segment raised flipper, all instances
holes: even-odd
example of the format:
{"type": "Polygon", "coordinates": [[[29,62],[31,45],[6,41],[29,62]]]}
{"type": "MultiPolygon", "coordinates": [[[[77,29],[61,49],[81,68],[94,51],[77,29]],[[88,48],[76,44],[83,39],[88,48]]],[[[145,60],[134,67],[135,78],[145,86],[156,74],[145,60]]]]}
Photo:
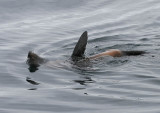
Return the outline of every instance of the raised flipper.
{"type": "Polygon", "coordinates": [[[73,58],[78,57],[83,57],[84,55],[85,50],[86,48],[88,37],[87,31],[85,31],[81,36],[74,49],[71,57],[73,58]]]}

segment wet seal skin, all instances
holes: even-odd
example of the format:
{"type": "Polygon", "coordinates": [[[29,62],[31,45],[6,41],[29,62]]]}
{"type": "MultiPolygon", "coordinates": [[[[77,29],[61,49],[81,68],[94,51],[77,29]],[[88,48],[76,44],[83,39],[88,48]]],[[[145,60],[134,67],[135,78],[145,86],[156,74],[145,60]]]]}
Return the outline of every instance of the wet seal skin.
{"type": "MultiPolygon", "coordinates": [[[[83,63],[87,63],[88,61],[100,58],[106,56],[118,57],[125,56],[133,56],[142,55],[146,53],[145,51],[122,51],[118,49],[114,49],[108,50],[104,52],[91,56],[86,58],[84,54],[85,52],[86,47],[88,38],[88,34],[86,30],[80,37],[74,49],[73,48],[73,53],[71,55],[71,59],[74,63],[76,66],[77,62],[84,60],[83,61],[83,63]]],[[[27,63],[29,66],[29,68],[30,72],[34,72],[39,69],[37,68],[42,64],[47,62],[47,60],[30,51],[29,50],[27,63]]]]}

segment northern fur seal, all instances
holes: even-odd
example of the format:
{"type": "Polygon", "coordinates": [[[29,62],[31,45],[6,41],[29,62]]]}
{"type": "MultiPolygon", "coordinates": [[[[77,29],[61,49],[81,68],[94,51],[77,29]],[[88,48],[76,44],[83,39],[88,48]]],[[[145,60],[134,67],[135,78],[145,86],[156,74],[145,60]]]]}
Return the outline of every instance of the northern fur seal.
{"type": "MultiPolygon", "coordinates": [[[[107,50],[107,51],[85,58],[84,54],[86,47],[88,38],[88,34],[86,30],[80,37],[75,47],[71,56],[72,61],[76,62],[76,61],[85,59],[84,60],[84,62],[87,58],[87,60],[92,60],[97,59],[101,57],[110,56],[114,57],[129,56],[134,56],[141,55],[147,53],[144,51],[123,51],[116,49],[107,50]]],[[[37,67],[41,65],[40,64],[47,62],[47,60],[30,51],[28,54],[28,58],[27,63],[30,67],[31,70],[29,71],[33,70],[37,70],[37,67]]]]}

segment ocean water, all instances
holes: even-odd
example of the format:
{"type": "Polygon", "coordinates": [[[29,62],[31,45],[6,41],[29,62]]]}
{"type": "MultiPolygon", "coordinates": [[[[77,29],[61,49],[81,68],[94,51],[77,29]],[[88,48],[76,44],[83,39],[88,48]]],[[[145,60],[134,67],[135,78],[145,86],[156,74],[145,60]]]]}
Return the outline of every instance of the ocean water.
{"type": "Polygon", "coordinates": [[[0,85],[0,113],[159,113],[160,111],[160,26],[160,0],[139,0],[135,1],[131,0],[0,0],[0,85]],[[142,50],[147,52],[147,54],[140,56],[133,56],[117,58],[108,57],[93,61],[91,65],[83,66],[83,63],[76,67],[68,61],[75,45],[80,36],[84,31],[88,31],[89,37],[85,55],[88,56],[105,51],[109,49],[132,50],[142,50]],[[30,72],[26,63],[28,51],[32,51],[54,63],[47,65],[41,65],[36,72],[30,72]],[[60,62],[60,66],[53,61],[60,62]]]}

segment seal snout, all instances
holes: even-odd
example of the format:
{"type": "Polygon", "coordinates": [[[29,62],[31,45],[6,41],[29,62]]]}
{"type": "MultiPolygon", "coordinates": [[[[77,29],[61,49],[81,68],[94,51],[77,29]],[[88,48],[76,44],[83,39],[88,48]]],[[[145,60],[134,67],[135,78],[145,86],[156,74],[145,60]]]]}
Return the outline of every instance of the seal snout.
{"type": "Polygon", "coordinates": [[[28,59],[32,59],[35,60],[41,57],[39,57],[39,56],[31,51],[29,51],[28,54],[28,59]]]}
{"type": "Polygon", "coordinates": [[[33,53],[30,51],[28,53],[28,58],[31,58],[33,53]]]}
{"type": "Polygon", "coordinates": [[[44,60],[44,59],[40,57],[36,54],[31,51],[29,51],[28,54],[27,64],[31,66],[38,66],[45,61],[44,60]]]}

